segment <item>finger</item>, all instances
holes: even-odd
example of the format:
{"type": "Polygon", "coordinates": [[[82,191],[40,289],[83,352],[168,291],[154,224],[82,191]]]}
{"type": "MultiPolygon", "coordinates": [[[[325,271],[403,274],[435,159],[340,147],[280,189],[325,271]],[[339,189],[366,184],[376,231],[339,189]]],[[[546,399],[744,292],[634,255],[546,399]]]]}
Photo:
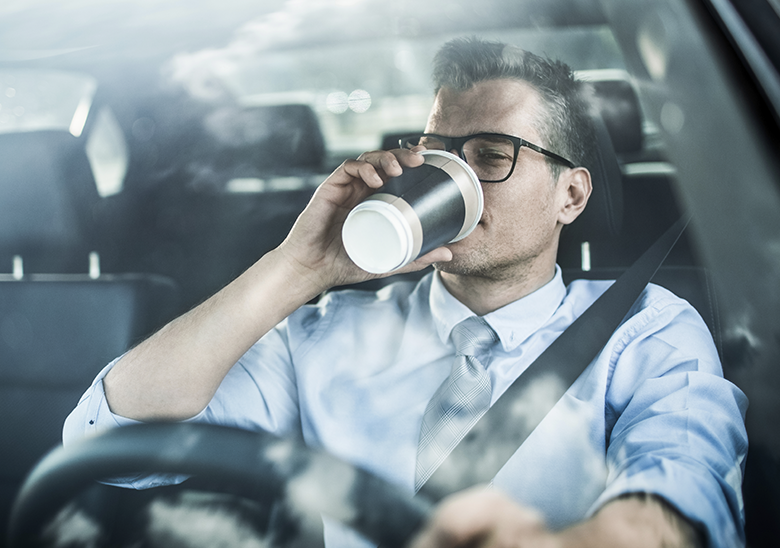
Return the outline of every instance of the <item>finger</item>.
{"type": "Polygon", "coordinates": [[[402,169],[395,154],[391,151],[377,150],[363,153],[358,157],[357,161],[361,161],[366,162],[374,166],[379,171],[390,177],[401,175],[402,169]]]}
{"type": "MultiPolygon", "coordinates": [[[[384,180],[379,174],[374,164],[364,160],[359,159],[357,160],[347,160],[342,165],[343,172],[353,179],[360,179],[370,187],[374,189],[380,188],[384,184],[384,180]]],[[[352,182],[346,180],[342,182],[352,182]]]]}
{"type": "Polygon", "coordinates": [[[401,175],[403,168],[410,167],[416,167],[420,165],[424,162],[424,158],[419,153],[411,150],[401,149],[395,149],[388,151],[372,151],[364,153],[357,160],[370,163],[376,167],[378,172],[385,174],[388,177],[395,177],[401,175]]]}
{"type": "Polygon", "coordinates": [[[445,247],[440,247],[418,258],[414,261],[392,273],[407,273],[421,270],[435,263],[448,262],[452,260],[453,256],[451,250],[445,247]]]}
{"type": "Polygon", "coordinates": [[[395,149],[389,152],[394,154],[401,165],[405,167],[416,167],[423,164],[424,160],[423,156],[419,154],[422,151],[426,150],[425,147],[419,146],[410,149],[395,149]]]}
{"type": "Polygon", "coordinates": [[[427,149],[424,145],[420,144],[412,146],[408,143],[407,143],[405,147],[399,147],[400,150],[406,150],[417,153],[427,150],[427,149]]]}
{"type": "Polygon", "coordinates": [[[426,148],[417,145],[414,150],[396,149],[389,151],[374,151],[362,153],[356,160],[347,160],[325,180],[330,183],[340,185],[351,184],[355,178],[360,179],[373,189],[379,189],[388,178],[400,176],[404,167],[416,167],[424,163],[424,157],[418,153],[426,148]]]}

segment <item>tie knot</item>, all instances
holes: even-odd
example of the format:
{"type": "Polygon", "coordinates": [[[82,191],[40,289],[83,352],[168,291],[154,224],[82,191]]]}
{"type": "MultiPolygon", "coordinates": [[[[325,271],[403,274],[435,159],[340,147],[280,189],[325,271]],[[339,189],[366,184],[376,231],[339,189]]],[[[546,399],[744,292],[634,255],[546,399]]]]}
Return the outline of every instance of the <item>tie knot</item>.
{"type": "Polygon", "coordinates": [[[456,348],[456,355],[472,356],[485,349],[497,341],[498,337],[494,331],[483,318],[472,316],[461,322],[454,327],[451,335],[456,348]]]}

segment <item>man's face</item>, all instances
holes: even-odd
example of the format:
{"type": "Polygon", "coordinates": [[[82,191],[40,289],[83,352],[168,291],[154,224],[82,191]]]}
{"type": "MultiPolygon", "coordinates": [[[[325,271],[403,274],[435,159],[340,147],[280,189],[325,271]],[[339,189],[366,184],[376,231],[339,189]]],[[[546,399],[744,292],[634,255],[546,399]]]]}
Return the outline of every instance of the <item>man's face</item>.
{"type": "MultiPolygon", "coordinates": [[[[502,183],[482,183],[485,200],[484,214],[478,226],[467,238],[449,246],[454,256],[452,261],[438,264],[437,268],[445,273],[501,279],[532,275],[541,269],[552,270],[555,260],[560,229],[559,213],[567,193],[554,181],[544,155],[521,146],[512,176],[502,183]]],[[[529,85],[521,81],[501,79],[482,82],[463,92],[456,92],[445,87],[438,92],[425,132],[449,136],[462,136],[482,132],[502,133],[517,136],[544,147],[548,146],[536,129],[544,112],[540,95],[529,85]]]]}

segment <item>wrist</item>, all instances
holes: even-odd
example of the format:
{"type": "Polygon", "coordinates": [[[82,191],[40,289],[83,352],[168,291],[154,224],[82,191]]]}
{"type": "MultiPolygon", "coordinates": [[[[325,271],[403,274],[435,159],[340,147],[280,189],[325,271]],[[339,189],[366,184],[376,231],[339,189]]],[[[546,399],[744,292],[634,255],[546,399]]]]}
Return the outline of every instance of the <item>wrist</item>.
{"type": "Polygon", "coordinates": [[[664,501],[656,496],[637,493],[623,496],[608,503],[592,517],[558,533],[559,541],[558,548],[658,548],[662,547],[677,548],[697,548],[702,546],[698,533],[691,523],[664,501]]]}
{"type": "Polygon", "coordinates": [[[300,304],[305,304],[333,286],[327,278],[327,269],[323,268],[310,267],[299,261],[281,246],[268,253],[251,268],[259,270],[258,275],[266,279],[270,278],[276,281],[275,286],[284,293],[280,297],[298,302],[300,304]]]}

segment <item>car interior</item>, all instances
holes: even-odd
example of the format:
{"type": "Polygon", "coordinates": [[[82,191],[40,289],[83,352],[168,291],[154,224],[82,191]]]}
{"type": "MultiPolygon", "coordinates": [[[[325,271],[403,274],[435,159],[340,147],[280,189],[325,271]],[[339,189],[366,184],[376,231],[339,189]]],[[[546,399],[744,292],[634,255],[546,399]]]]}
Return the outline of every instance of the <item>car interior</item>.
{"type": "MultiPolygon", "coordinates": [[[[58,54],[11,55],[16,51],[0,38],[0,115],[9,115],[7,104],[42,83],[38,74],[72,72],[80,77],[65,124],[42,122],[24,128],[0,117],[0,447],[0,538],[4,538],[12,506],[28,473],[47,452],[59,445],[63,421],[97,373],[112,360],[176,316],[203,301],[283,240],[319,183],[345,158],[357,156],[362,148],[396,148],[399,135],[424,129],[426,99],[400,89],[395,105],[424,114],[382,123],[370,143],[360,132],[377,119],[360,119],[360,96],[334,96],[316,101],[285,81],[283,68],[306,59],[316,64],[318,49],[334,54],[353,50],[365,73],[365,88],[380,87],[369,31],[350,30],[341,40],[328,42],[329,20],[319,29],[310,22],[321,12],[313,8],[302,38],[283,40],[252,51],[269,66],[246,63],[247,72],[201,78],[200,96],[185,86],[159,82],[174,69],[140,50],[122,66],[119,47],[73,49],[64,38],[58,54]],[[257,76],[276,75],[283,93],[270,85],[240,86],[255,70],[257,76]],[[137,81],[126,82],[124,70],[137,81]]],[[[590,82],[601,157],[591,167],[595,189],[586,213],[563,231],[558,260],[566,279],[616,279],[688,209],[680,197],[678,174],[659,128],[647,114],[644,80],[612,62],[602,67],[584,51],[569,53],[579,77],[590,82]]],[[[387,79],[398,78],[414,49],[433,50],[448,37],[466,34],[528,39],[529,45],[566,51],[581,33],[600,37],[609,55],[628,58],[636,53],[619,51],[607,13],[596,0],[570,3],[559,0],[525,13],[503,1],[488,2],[478,18],[461,2],[444,24],[436,15],[443,3],[435,2],[415,17],[401,16],[379,41],[395,52],[393,73],[387,79]],[[513,18],[495,16],[503,10],[513,18]]],[[[693,303],[711,330],[727,374],[750,357],[745,339],[724,330],[718,292],[689,227],[652,280],[693,303]]],[[[748,458],[744,488],[749,546],[769,546],[778,536],[778,460],[759,449],[748,458]]],[[[246,5],[213,24],[215,45],[193,41],[180,48],[198,62],[197,48],[218,48],[251,33],[252,15],[268,25],[274,10],[294,12],[295,3],[279,3],[255,12],[246,5]]],[[[348,289],[376,289],[397,279],[418,279],[424,272],[371,281],[348,289]]],[[[390,9],[369,1],[356,9],[356,18],[375,10],[384,17],[390,9]]],[[[160,57],[169,61],[180,49],[166,42],[160,57]]],[[[132,44],[143,37],[127,31],[123,39],[132,44]]],[[[350,57],[341,56],[336,65],[349,64],[350,57]]],[[[44,111],[43,99],[30,92],[44,111]]]]}

